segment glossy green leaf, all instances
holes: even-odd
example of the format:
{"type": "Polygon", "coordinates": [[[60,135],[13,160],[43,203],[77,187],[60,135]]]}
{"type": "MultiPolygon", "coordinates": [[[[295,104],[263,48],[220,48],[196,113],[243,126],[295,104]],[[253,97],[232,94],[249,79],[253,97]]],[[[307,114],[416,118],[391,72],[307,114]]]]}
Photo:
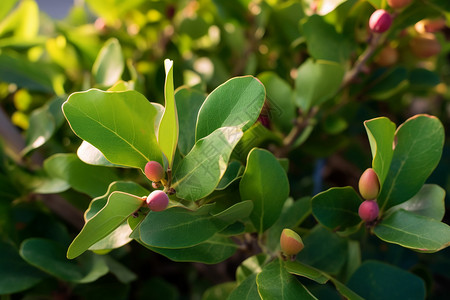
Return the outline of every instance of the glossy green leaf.
{"type": "Polygon", "coordinates": [[[293,126],[292,122],[296,117],[296,107],[294,103],[294,92],[287,82],[273,72],[265,72],[257,76],[264,85],[266,89],[268,105],[268,116],[271,122],[275,123],[283,132],[288,133],[293,126]]]}
{"type": "Polygon", "coordinates": [[[198,200],[208,195],[213,192],[226,170],[229,158],[234,148],[243,134],[241,130],[237,127],[224,127],[218,129],[205,138],[197,141],[194,147],[179,164],[174,173],[174,183],[172,186],[176,191],[178,198],[189,200],[198,200]]]}
{"type": "Polygon", "coordinates": [[[297,256],[297,260],[330,274],[338,274],[341,270],[345,263],[348,249],[348,245],[346,239],[339,237],[337,234],[330,231],[319,225],[317,225],[306,236],[302,237],[305,247],[297,256]]]}
{"type": "Polygon", "coordinates": [[[375,99],[382,100],[388,99],[403,90],[409,85],[408,78],[408,72],[405,67],[399,66],[395,66],[397,67],[387,69],[383,68],[373,72],[366,85],[370,87],[365,93],[365,95],[375,99]]]}
{"type": "Polygon", "coordinates": [[[161,152],[156,141],[154,129],[154,122],[157,112],[153,105],[142,95],[135,91],[115,92],[105,92],[94,89],[72,94],[63,106],[64,113],[73,131],[80,137],[90,143],[101,151],[110,162],[117,164],[144,169],[146,162],[153,160],[162,163],[161,152]]]}
{"type": "Polygon", "coordinates": [[[172,169],[173,159],[177,145],[179,133],[177,108],[175,102],[174,92],[173,75],[173,61],[167,59],[164,61],[166,74],[165,89],[165,109],[161,121],[159,125],[158,136],[158,142],[161,149],[168,161],[168,168],[172,169]]]}
{"type": "Polygon", "coordinates": [[[409,76],[410,87],[415,91],[421,91],[419,90],[427,91],[431,88],[432,88],[438,85],[441,81],[439,76],[437,73],[424,68],[417,68],[410,71],[409,76]]]}
{"type": "Polygon", "coordinates": [[[399,126],[396,132],[396,145],[392,159],[391,165],[385,181],[382,186],[380,194],[377,199],[381,210],[385,210],[395,205],[402,203],[414,196],[422,187],[425,182],[437,165],[441,157],[444,141],[444,129],[438,118],[427,115],[416,115],[399,126]]]}
{"type": "Polygon", "coordinates": [[[255,273],[250,275],[232,291],[227,299],[228,300],[261,300],[261,297],[259,295],[257,287],[256,280],[257,274],[255,273]]]}
{"type": "Polygon", "coordinates": [[[1,3],[3,4],[0,9],[0,20],[4,20],[4,18],[10,11],[15,5],[18,1],[19,0],[6,0],[1,3]]]}
{"type": "Polygon", "coordinates": [[[381,117],[373,119],[364,122],[364,124],[368,137],[371,149],[373,159],[372,162],[372,167],[377,174],[380,182],[380,186],[382,187],[389,171],[390,165],[392,160],[393,152],[394,134],[395,136],[396,125],[387,118],[385,117],[381,117]]]}
{"type": "Polygon", "coordinates": [[[226,188],[232,183],[238,179],[243,171],[243,167],[241,163],[238,161],[232,161],[228,166],[224,174],[216,188],[216,190],[223,190],[226,188]]]}
{"type": "Polygon", "coordinates": [[[252,200],[254,204],[254,208],[249,218],[259,233],[263,232],[273,225],[280,216],[284,203],[288,197],[289,193],[289,184],[287,176],[283,168],[273,154],[266,150],[254,148],[248,155],[246,168],[242,177],[239,188],[242,200],[252,200]]]}
{"type": "Polygon", "coordinates": [[[109,269],[102,257],[91,254],[75,262],[68,260],[65,256],[66,248],[61,244],[47,239],[37,238],[31,238],[24,241],[21,245],[20,254],[27,262],[49,274],[66,281],[81,283],[86,283],[95,281],[100,277],[108,273],[109,269]]]}
{"type": "Polygon", "coordinates": [[[256,281],[259,293],[262,299],[273,300],[300,299],[318,299],[313,295],[298,281],[296,277],[287,272],[282,263],[278,258],[264,267],[262,271],[257,276],[256,281]]]}
{"type": "Polygon", "coordinates": [[[73,241],[67,252],[67,258],[72,259],[82,254],[94,244],[105,237],[113,231],[120,225],[135,211],[141,206],[143,202],[142,198],[125,193],[116,191],[111,194],[106,205],[93,217],[87,221],[82,230],[73,241]]]}
{"type": "Polygon", "coordinates": [[[349,280],[348,285],[351,289],[367,300],[384,299],[388,300],[401,299],[410,299],[414,300],[425,299],[425,285],[421,278],[411,273],[393,266],[381,262],[373,261],[365,261],[349,280]]]}
{"type": "Polygon", "coordinates": [[[152,247],[144,244],[147,248],[168,258],[173,261],[182,262],[195,262],[207,264],[217,264],[229,258],[235,253],[239,246],[237,245],[229,238],[218,235],[214,235],[214,236],[203,242],[194,246],[190,247],[175,249],[152,247]]]}
{"type": "Polygon", "coordinates": [[[311,201],[312,212],[315,218],[324,226],[332,230],[344,230],[360,223],[361,219],[358,214],[358,209],[362,201],[358,195],[352,187],[338,187],[334,188],[331,188],[314,196],[311,201]]]}
{"type": "Polygon", "coordinates": [[[324,60],[333,61],[339,63],[343,63],[348,60],[351,50],[350,45],[345,36],[336,32],[335,26],[332,25],[326,22],[323,17],[315,14],[308,18],[306,22],[302,24],[302,28],[308,48],[309,55],[318,60],[324,60]]]}
{"type": "Polygon", "coordinates": [[[181,154],[185,155],[191,150],[195,143],[195,130],[197,119],[198,112],[206,97],[203,93],[197,90],[185,87],[178,89],[175,93],[175,100],[177,108],[177,111],[182,112],[178,115],[179,127],[179,133],[178,148],[181,154]]]}
{"type": "Polygon", "coordinates": [[[115,229],[109,234],[91,246],[90,246],[88,250],[95,251],[100,251],[100,253],[105,253],[109,251],[123,246],[132,241],[132,238],[129,237],[132,232],[132,230],[126,221],[125,221],[115,229]]]}
{"type": "Polygon", "coordinates": [[[293,228],[301,224],[311,213],[311,199],[308,197],[304,197],[294,202],[292,198],[288,198],[285,202],[280,216],[273,226],[270,227],[267,232],[267,241],[266,243],[267,247],[273,251],[279,250],[280,246],[279,247],[281,233],[284,228],[293,228]]]}
{"type": "Polygon", "coordinates": [[[445,212],[445,190],[439,186],[434,184],[425,184],[419,192],[413,197],[407,201],[395,206],[391,207],[386,213],[387,214],[394,212],[401,209],[411,212],[415,214],[424,216],[440,221],[443,219],[445,212]]]}
{"type": "Polygon", "coordinates": [[[78,159],[78,157],[74,154],[55,154],[44,161],[44,169],[51,177],[63,180],[70,184],[71,187],[79,191],[94,197],[104,194],[111,182],[117,180],[118,178],[114,170],[106,167],[88,165],[78,159]]]}
{"type": "Polygon", "coordinates": [[[91,144],[85,141],[83,141],[80,146],[77,150],[77,155],[80,160],[87,164],[99,166],[119,167],[119,165],[114,164],[108,161],[102,153],[95,147],[91,144]]]}
{"type": "Polygon", "coordinates": [[[92,72],[97,83],[106,86],[111,86],[118,81],[121,77],[122,73],[124,69],[124,59],[122,54],[122,50],[118,40],[115,38],[111,38],[106,41],[104,45],[101,49],[93,65],[92,72]]]}
{"type": "Polygon", "coordinates": [[[212,214],[212,209],[214,205],[203,206],[196,211],[192,211],[179,207],[173,207],[160,212],[150,212],[139,227],[139,238],[145,245],[161,248],[183,248],[195,246],[209,239],[215,234],[221,231],[231,224],[248,216],[252,210],[253,206],[251,201],[244,201],[238,203],[227,209],[217,214],[212,214]]]}
{"type": "Polygon", "coordinates": [[[326,274],[319,270],[315,268],[302,263],[298,261],[285,261],[284,264],[286,271],[294,275],[305,277],[314,281],[318,283],[323,284],[327,282],[328,281],[328,277],[326,274]]]}
{"type": "Polygon", "coordinates": [[[374,232],[379,238],[387,242],[398,244],[404,247],[422,251],[423,252],[436,252],[450,245],[450,226],[431,218],[419,215],[400,209],[384,219],[375,227],[374,232]]]}
{"type": "Polygon", "coordinates": [[[244,131],[250,127],[257,119],[263,106],[265,98],[265,89],[259,80],[250,76],[232,78],[218,87],[212,92],[208,96],[199,110],[196,128],[196,141],[211,134],[218,128],[225,127],[236,126],[244,131]]]}
{"type": "Polygon", "coordinates": [[[242,283],[246,278],[253,274],[257,274],[261,272],[263,267],[271,260],[270,256],[264,253],[260,253],[260,254],[255,255],[248,258],[243,261],[236,270],[236,280],[238,284],[242,283]]]}
{"type": "Polygon", "coordinates": [[[311,57],[298,67],[298,70],[295,85],[295,103],[305,112],[314,106],[319,105],[332,98],[337,92],[343,79],[345,72],[344,67],[336,62],[321,60],[314,61],[311,57]]]}
{"type": "Polygon", "coordinates": [[[220,300],[227,299],[227,298],[230,294],[236,287],[236,283],[234,282],[226,282],[214,286],[209,288],[203,293],[202,300],[220,300]]]}
{"type": "Polygon", "coordinates": [[[16,293],[31,288],[47,277],[46,274],[26,263],[20,256],[17,250],[12,245],[0,240],[0,295],[16,293]]]}

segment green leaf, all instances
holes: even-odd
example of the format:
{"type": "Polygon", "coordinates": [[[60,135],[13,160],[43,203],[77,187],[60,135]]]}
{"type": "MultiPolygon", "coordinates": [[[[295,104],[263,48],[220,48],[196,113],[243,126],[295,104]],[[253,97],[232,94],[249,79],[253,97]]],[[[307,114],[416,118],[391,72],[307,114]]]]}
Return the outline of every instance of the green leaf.
{"type": "Polygon", "coordinates": [[[214,235],[214,236],[201,243],[191,247],[175,249],[152,247],[144,244],[147,248],[168,258],[173,261],[180,262],[195,262],[207,264],[217,264],[227,259],[233,255],[239,247],[229,238],[218,235],[214,235]]]}
{"type": "Polygon", "coordinates": [[[294,96],[294,92],[287,82],[273,72],[264,72],[257,76],[265,86],[267,94],[268,108],[268,112],[270,120],[285,133],[289,132],[293,126],[292,122],[296,117],[296,108],[293,100],[294,96]]]}
{"type": "Polygon", "coordinates": [[[375,227],[374,232],[379,238],[387,242],[398,244],[404,247],[422,251],[423,252],[436,252],[450,245],[450,226],[431,218],[419,215],[400,209],[387,217],[375,227]]]}
{"type": "Polygon", "coordinates": [[[306,22],[302,24],[302,28],[308,48],[309,55],[318,60],[326,60],[338,63],[343,63],[347,61],[351,50],[350,45],[346,38],[342,34],[338,34],[334,26],[326,22],[322,16],[316,14],[309,17],[306,22]]]}
{"type": "Polygon", "coordinates": [[[304,197],[294,202],[292,198],[288,198],[285,202],[280,216],[273,226],[270,227],[267,232],[267,241],[266,243],[267,247],[273,251],[279,250],[280,246],[280,238],[283,228],[293,228],[301,224],[311,213],[311,199],[308,197],[304,197]]]}
{"type": "Polygon", "coordinates": [[[92,254],[83,258],[83,260],[73,261],[67,260],[65,256],[65,247],[61,244],[47,239],[37,238],[31,238],[24,241],[21,245],[20,254],[27,262],[49,274],[66,281],[81,283],[86,283],[95,281],[100,277],[108,273],[109,269],[102,257],[92,254]]]}
{"type": "Polygon", "coordinates": [[[28,264],[21,258],[17,250],[12,245],[0,240],[0,295],[11,294],[16,293],[31,288],[47,277],[44,273],[28,264]]]}
{"type": "Polygon", "coordinates": [[[105,237],[113,231],[120,225],[135,211],[141,206],[143,202],[142,198],[125,193],[116,191],[111,194],[106,205],[93,217],[87,221],[80,233],[77,236],[69,247],[67,254],[67,258],[72,259],[82,254],[94,244],[105,237]]]}
{"type": "Polygon", "coordinates": [[[316,225],[307,236],[302,237],[305,247],[297,256],[297,260],[330,274],[338,274],[344,265],[347,257],[348,245],[346,239],[340,237],[336,234],[326,229],[319,225],[316,225]]]}
{"type": "Polygon", "coordinates": [[[349,287],[365,299],[369,300],[382,299],[390,300],[399,299],[409,299],[414,300],[425,299],[425,286],[423,280],[411,273],[387,264],[375,261],[365,261],[355,272],[348,282],[349,287]]]}
{"type": "Polygon", "coordinates": [[[152,160],[162,163],[161,152],[156,141],[154,129],[154,122],[157,112],[153,105],[142,95],[135,91],[115,92],[108,92],[92,89],[87,91],[72,94],[63,106],[64,113],[73,131],[81,138],[90,143],[101,151],[110,162],[121,165],[139,168],[143,171],[146,163],[152,160]]]}
{"type": "Polygon", "coordinates": [[[243,171],[243,165],[238,161],[232,161],[228,166],[224,174],[216,188],[216,190],[223,190],[225,189],[231,184],[238,179],[243,171]]]}
{"type": "Polygon", "coordinates": [[[122,73],[124,69],[124,59],[122,54],[122,50],[118,40],[115,38],[111,38],[106,41],[104,45],[101,49],[93,65],[92,72],[97,83],[104,86],[111,86],[117,82],[121,77],[122,73]]]}
{"type": "Polygon", "coordinates": [[[320,193],[313,197],[311,201],[312,212],[314,216],[321,224],[329,229],[343,231],[347,228],[355,226],[361,222],[361,219],[358,214],[358,209],[362,201],[358,195],[352,187],[336,187],[320,193]]]}
{"type": "Polygon", "coordinates": [[[173,159],[177,145],[179,133],[177,109],[175,102],[174,92],[173,75],[173,61],[167,59],[164,61],[166,74],[165,89],[165,109],[161,121],[159,125],[158,136],[158,142],[160,147],[162,151],[165,155],[168,161],[168,168],[172,169],[173,159]]]}
{"type": "Polygon", "coordinates": [[[394,96],[396,94],[407,87],[409,85],[408,78],[408,71],[404,67],[398,66],[397,67],[385,69],[380,69],[373,73],[366,83],[369,88],[365,93],[365,95],[379,100],[384,100],[394,96]]]}
{"type": "Polygon", "coordinates": [[[414,196],[422,187],[425,182],[437,165],[441,157],[444,141],[444,129],[438,118],[427,115],[416,115],[408,120],[398,127],[396,134],[397,145],[396,145],[387,177],[381,188],[381,192],[377,200],[382,211],[400,203],[404,202],[414,196]]]}
{"type": "Polygon", "coordinates": [[[283,168],[273,154],[266,150],[254,148],[249,154],[247,160],[247,165],[241,180],[239,188],[242,200],[252,200],[254,204],[254,208],[249,218],[259,233],[263,232],[275,223],[281,213],[284,203],[288,197],[289,193],[289,184],[287,176],[283,168]]]}
{"type": "Polygon", "coordinates": [[[340,64],[331,61],[319,60],[315,61],[311,58],[308,58],[298,69],[295,85],[295,103],[305,112],[309,111],[313,106],[317,106],[332,98],[337,92],[343,79],[345,72],[344,67],[340,64]]]}
{"type": "Polygon", "coordinates": [[[5,16],[7,16],[10,11],[15,5],[18,1],[19,0],[4,0],[0,9],[0,20],[3,20],[5,16]]]}
{"type": "Polygon", "coordinates": [[[70,186],[76,190],[87,194],[94,197],[104,194],[111,182],[119,179],[113,169],[105,167],[88,165],[78,159],[78,157],[74,154],[55,154],[45,160],[44,165],[45,170],[51,177],[63,180],[70,184],[70,186]]]}
{"type": "Polygon", "coordinates": [[[260,253],[260,254],[255,255],[248,258],[243,261],[236,270],[236,280],[238,284],[242,283],[246,278],[253,274],[257,274],[261,272],[263,267],[271,260],[270,256],[264,253],[260,253]]]}
{"type": "Polygon", "coordinates": [[[77,151],[77,155],[80,160],[87,164],[99,166],[120,167],[120,166],[112,163],[108,161],[102,153],[95,147],[91,144],[85,141],[83,141],[79,147],[77,151]]]}
{"type": "Polygon", "coordinates": [[[296,277],[287,272],[282,263],[278,258],[264,267],[262,271],[257,276],[256,281],[259,293],[262,299],[272,300],[301,299],[318,299],[310,293],[296,278],[296,277]]]}
{"type": "Polygon", "coordinates": [[[255,273],[250,275],[240,284],[233,290],[227,299],[228,300],[260,300],[261,298],[259,295],[257,287],[256,280],[257,274],[255,273]]]}
{"type": "Polygon", "coordinates": [[[176,194],[178,198],[189,200],[198,200],[208,195],[213,192],[226,170],[229,158],[234,148],[243,134],[241,130],[237,127],[224,127],[218,129],[205,138],[198,140],[193,148],[179,164],[174,174],[174,184],[171,186],[176,190],[176,194]]]}
{"type": "Polygon", "coordinates": [[[209,288],[203,293],[202,300],[220,300],[227,299],[230,294],[235,287],[236,289],[236,283],[234,282],[226,282],[214,286],[209,288]]]}
{"type": "Polygon", "coordinates": [[[196,141],[207,136],[219,128],[224,127],[236,126],[244,131],[250,127],[257,119],[263,106],[265,98],[265,91],[264,87],[259,80],[251,76],[232,78],[218,87],[212,92],[208,96],[199,110],[196,129],[196,141]]]}
{"type": "Polygon", "coordinates": [[[364,122],[370,145],[373,158],[372,163],[372,167],[377,174],[380,182],[380,187],[382,187],[389,171],[390,165],[392,160],[394,137],[396,128],[395,124],[385,117],[381,117],[373,119],[364,122]]]}
{"type": "Polygon", "coordinates": [[[87,249],[96,252],[94,251],[104,254],[114,249],[119,248],[123,246],[132,241],[132,238],[129,237],[132,232],[132,230],[126,221],[125,221],[115,229],[109,234],[91,246],[87,249]]]}
{"type": "Polygon", "coordinates": [[[246,218],[250,213],[253,206],[251,201],[244,201],[238,203],[223,211],[217,214],[212,214],[212,209],[215,205],[209,205],[203,206],[196,211],[192,211],[179,207],[173,207],[160,212],[154,212],[150,211],[146,218],[142,222],[139,227],[139,238],[145,245],[161,248],[172,248],[170,249],[191,247],[199,244],[209,239],[214,235],[240,219],[246,218]]]}
{"type": "Polygon", "coordinates": [[[317,269],[302,263],[298,261],[285,261],[284,264],[286,271],[294,275],[305,277],[314,281],[321,284],[325,284],[328,280],[328,276],[324,273],[321,271],[317,269]]]}
{"type": "Polygon", "coordinates": [[[434,184],[425,184],[419,192],[413,197],[407,201],[392,207],[386,212],[386,216],[387,215],[401,209],[411,212],[415,214],[428,217],[438,221],[440,221],[443,219],[445,212],[445,190],[439,186],[434,184]]]}
{"type": "Polygon", "coordinates": [[[179,127],[179,133],[178,148],[181,154],[185,155],[191,150],[195,143],[195,130],[197,119],[198,112],[205,99],[205,95],[201,92],[194,89],[186,88],[179,88],[175,93],[175,98],[177,109],[177,111],[182,112],[182,113],[178,115],[179,127]]]}
{"type": "Polygon", "coordinates": [[[105,256],[103,257],[111,273],[115,275],[116,278],[122,283],[127,284],[137,279],[138,277],[136,274],[131,271],[126,267],[110,256],[105,256]]]}

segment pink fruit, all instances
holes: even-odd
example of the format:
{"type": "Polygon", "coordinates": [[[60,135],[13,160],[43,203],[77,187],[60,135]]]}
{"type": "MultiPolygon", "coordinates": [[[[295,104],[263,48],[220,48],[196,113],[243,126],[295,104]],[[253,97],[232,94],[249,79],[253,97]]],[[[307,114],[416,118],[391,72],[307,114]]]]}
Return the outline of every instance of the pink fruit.
{"type": "Polygon", "coordinates": [[[371,16],[369,20],[369,26],[372,32],[378,33],[382,33],[388,30],[390,27],[392,23],[392,18],[390,14],[385,10],[381,9],[377,9],[371,16]]]}
{"type": "Polygon", "coordinates": [[[151,211],[163,211],[167,207],[169,202],[169,198],[167,194],[163,191],[159,190],[154,190],[156,191],[151,192],[149,196],[147,198],[146,202],[151,211]]]}
{"type": "Polygon", "coordinates": [[[290,229],[285,228],[282,232],[280,239],[280,245],[281,249],[285,255],[295,255],[299,253],[304,247],[304,245],[300,236],[294,231],[290,229]]]}
{"type": "Polygon", "coordinates": [[[144,169],[146,177],[150,180],[154,182],[158,182],[162,179],[164,178],[165,172],[163,168],[159,162],[154,161],[150,161],[145,165],[145,169],[144,169]]]}
{"type": "Polygon", "coordinates": [[[359,182],[358,187],[359,185],[359,191],[361,195],[364,199],[374,199],[378,196],[380,189],[380,185],[378,177],[376,173],[372,168],[367,168],[361,176],[359,182]]]}
{"type": "Polygon", "coordinates": [[[374,200],[364,200],[359,207],[358,213],[361,219],[365,221],[365,222],[369,222],[373,221],[378,217],[379,213],[379,207],[376,201],[374,200]]]}

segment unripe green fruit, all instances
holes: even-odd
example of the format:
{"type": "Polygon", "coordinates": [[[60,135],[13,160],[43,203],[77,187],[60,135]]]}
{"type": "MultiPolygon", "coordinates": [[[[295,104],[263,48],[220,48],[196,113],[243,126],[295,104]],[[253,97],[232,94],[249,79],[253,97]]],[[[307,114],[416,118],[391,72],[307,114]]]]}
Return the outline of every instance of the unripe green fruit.
{"type": "Polygon", "coordinates": [[[151,211],[162,211],[167,208],[169,201],[169,197],[164,191],[158,190],[151,192],[149,196],[147,197],[146,202],[151,211]]]}
{"type": "Polygon", "coordinates": [[[374,199],[378,196],[380,189],[380,185],[378,177],[376,173],[372,168],[367,168],[361,176],[359,182],[359,191],[361,195],[364,199],[374,199]]]}
{"type": "Polygon", "coordinates": [[[390,14],[386,11],[382,9],[377,9],[371,16],[369,20],[369,26],[372,32],[378,33],[382,33],[388,30],[390,27],[392,23],[392,18],[390,14]]]}
{"type": "Polygon", "coordinates": [[[290,229],[285,228],[282,232],[280,239],[280,245],[281,249],[285,255],[295,255],[299,253],[304,247],[303,241],[302,240],[300,236],[294,231],[290,229]]]}
{"type": "Polygon", "coordinates": [[[158,182],[162,179],[164,178],[165,172],[163,168],[159,162],[154,161],[150,161],[145,165],[145,169],[144,169],[146,177],[150,180],[154,182],[158,182]]]}
{"type": "Polygon", "coordinates": [[[375,220],[378,217],[379,213],[379,207],[376,201],[374,200],[364,200],[359,207],[358,213],[361,219],[365,221],[366,222],[371,222],[375,220]]]}
{"type": "Polygon", "coordinates": [[[402,8],[407,6],[413,1],[411,0],[387,0],[388,5],[392,8],[402,8]]]}

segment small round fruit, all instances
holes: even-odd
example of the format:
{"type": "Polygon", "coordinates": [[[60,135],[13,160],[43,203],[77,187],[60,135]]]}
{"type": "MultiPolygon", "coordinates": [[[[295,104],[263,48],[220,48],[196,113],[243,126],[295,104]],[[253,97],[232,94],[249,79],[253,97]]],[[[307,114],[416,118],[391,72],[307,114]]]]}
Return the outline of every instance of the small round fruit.
{"type": "Polygon", "coordinates": [[[390,14],[385,10],[381,9],[377,9],[371,16],[369,20],[369,26],[372,32],[378,33],[382,33],[388,30],[390,27],[392,23],[392,18],[390,14]]]}
{"type": "Polygon", "coordinates": [[[290,229],[285,228],[282,232],[280,239],[280,245],[281,249],[285,255],[295,255],[299,253],[304,247],[303,241],[302,240],[300,236],[294,231],[290,229]]]}
{"type": "Polygon", "coordinates": [[[375,59],[375,62],[380,66],[386,67],[394,65],[398,60],[398,51],[394,48],[389,45],[387,45],[379,52],[375,59]]]}
{"type": "Polygon", "coordinates": [[[163,168],[159,162],[155,161],[150,161],[145,165],[145,169],[144,169],[146,177],[150,180],[154,182],[158,182],[162,179],[164,178],[165,172],[163,168]]]}
{"type": "Polygon", "coordinates": [[[387,0],[388,5],[392,8],[396,8],[397,9],[405,7],[409,5],[413,0],[387,0]]]}
{"type": "Polygon", "coordinates": [[[358,185],[361,196],[365,199],[374,199],[378,196],[380,189],[380,185],[378,177],[376,173],[372,168],[367,168],[361,176],[358,185]]]}
{"type": "Polygon", "coordinates": [[[433,33],[442,30],[446,25],[446,20],[443,18],[439,18],[437,19],[424,19],[418,22],[414,25],[415,30],[419,33],[433,33]]]}
{"type": "Polygon", "coordinates": [[[415,37],[410,41],[410,46],[411,50],[416,57],[421,58],[428,58],[433,56],[437,54],[441,51],[441,46],[439,42],[436,38],[434,34],[430,33],[426,33],[415,37]]]}
{"type": "Polygon", "coordinates": [[[151,192],[149,196],[147,197],[146,202],[151,211],[163,211],[167,207],[169,202],[169,198],[167,194],[163,191],[159,190],[154,190],[156,191],[151,192]]]}
{"type": "Polygon", "coordinates": [[[378,217],[379,213],[379,207],[376,201],[374,200],[364,200],[359,207],[358,213],[361,219],[366,222],[371,222],[375,220],[378,217]]]}

